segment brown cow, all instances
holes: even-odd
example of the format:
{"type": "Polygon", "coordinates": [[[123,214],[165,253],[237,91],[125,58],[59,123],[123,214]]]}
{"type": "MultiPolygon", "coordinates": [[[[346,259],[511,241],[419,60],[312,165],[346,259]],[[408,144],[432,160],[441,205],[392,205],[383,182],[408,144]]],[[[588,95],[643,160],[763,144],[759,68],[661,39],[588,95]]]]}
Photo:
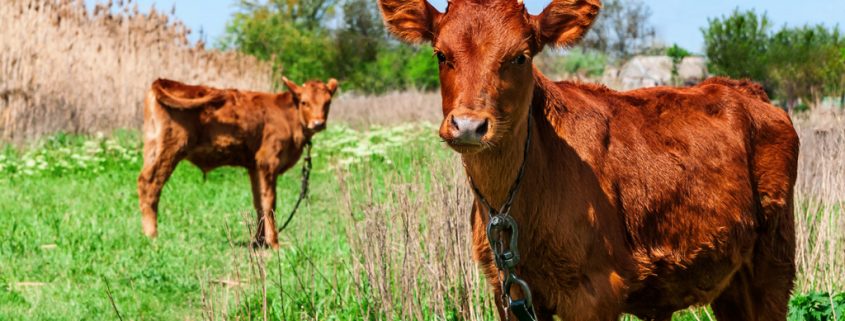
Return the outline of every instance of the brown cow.
{"type": "Polygon", "coordinates": [[[254,240],[258,246],[266,244],[278,249],[277,234],[274,217],[277,176],[293,166],[301,156],[305,145],[313,135],[325,128],[332,97],[337,87],[337,80],[331,79],[326,83],[311,81],[299,86],[285,78],[284,82],[290,91],[279,94],[185,85],[176,81],[161,79],[155,81],[146,97],[144,113],[144,164],[138,180],[138,189],[144,234],[156,238],[158,204],[162,188],[178,163],[185,158],[206,172],[221,166],[238,166],[247,168],[252,186],[253,204],[258,214],[259,226],[254,240]]]}
{"type": "MultiPolygon", "coordinates": [[[[546,46],[573,45],[588,29],[602,6],[598,0],[553,0],[540,15],[529,15],[519,0],[452,0],[443,14],[423,0],[378,0],[387,25],[394,35],[407,42],[432,42],[439,64],[444,119],[438,134],[460,155],[471,183],[478,188],[472,216],[474,254],[500,299],[503,291],[486,235],[487,209],[481,197],[497,209],[506,202],[509,189],[515,185],[521,164],[525,162],[521,187],[514,195],[510,214],[518,224],[518,246],[523,258],[514,271],[531,286],[538,320],[551,320],[554,314],[562,320],[615,320],[624,312],[651,320],[669,320],[673,312],[690,306],[710,303],[719,320],[785,320],[794,274],[793,188],[796,177],[799,141],[787,113],[771,105],[757,84],[718,78],[688,89],[654,88],[620,93],[598,85],[551,81],[533,66],[532,59],[546,46]]],[[[523,294],[514,286],[509,294],[518,300],[523,294]]],[[[500,318],[507,318],[500,307],[500,318]]]]}

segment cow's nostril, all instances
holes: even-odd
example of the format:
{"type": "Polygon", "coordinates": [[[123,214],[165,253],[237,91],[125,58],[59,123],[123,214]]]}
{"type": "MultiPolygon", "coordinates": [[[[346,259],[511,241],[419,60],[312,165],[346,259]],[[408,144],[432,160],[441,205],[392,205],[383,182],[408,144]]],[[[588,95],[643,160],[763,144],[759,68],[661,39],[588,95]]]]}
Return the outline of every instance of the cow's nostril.
{"type": "Polygon", "coordinates": [[[489,124],[487,119],[485,119],[476,129],[476,135],[477,133],[479,137],[484,137],[488,131],[489,124]]]}
{"type": "Polygon", "coordinates": [[[450,119],[451,126],[456,130],[458,130],[460,131],[461,129],[456,121],[456,118],[453,116],[451,116],[450,119]]]}

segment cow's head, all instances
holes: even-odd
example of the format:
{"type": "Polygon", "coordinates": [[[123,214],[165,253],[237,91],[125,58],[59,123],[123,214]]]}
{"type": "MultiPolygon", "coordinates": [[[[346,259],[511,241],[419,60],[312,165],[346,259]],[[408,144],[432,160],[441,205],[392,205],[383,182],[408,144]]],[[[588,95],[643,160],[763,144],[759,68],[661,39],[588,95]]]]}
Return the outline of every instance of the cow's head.
{"type": "Polygon", "coordinates": [[[283,82],[292,94],[293,101],[298,111],[299,117],[301,122],[304,127],[313,132],[317,132],[325,129],[326,123],[330,108],[332,97],[338,86],[337,80],[333,78],[326,83],[319,81],[309,81],[300,86],[283,76],[283,82]]]}
{"type": "Polygon", "coordinates": [[[499,145],[516,130],[524,127],[534,87],[534,70],[532,60],[546,45],[557,47],[566,46],[578,41],[592,24],[601,6],[600,0],[553,0],[539,15],[533,16],[528,13],[521,0],[450,0],[445,11],[441,12],[424,0],[378,0],[384,19],[390,31],[401,40],[412,43],[429,42],[433,45],[439,64],[444,119],[441,124],[439,134],[455,150],[462,153],[476,152],[499,145]]]}

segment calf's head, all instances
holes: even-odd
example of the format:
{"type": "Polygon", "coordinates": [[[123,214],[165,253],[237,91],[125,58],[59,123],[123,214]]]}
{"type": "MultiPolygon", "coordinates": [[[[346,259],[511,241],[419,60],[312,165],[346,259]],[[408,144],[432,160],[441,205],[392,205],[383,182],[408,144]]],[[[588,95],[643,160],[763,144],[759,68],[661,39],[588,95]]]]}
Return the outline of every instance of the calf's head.
{"type": "Polygon", "coordinates": [[[300,122],[304,127],[313,132],[319,132],[326,128],[326,123],[330,108],[332,97],[338,87],[338,83],[336,79],[332,78],[326,83],[319,81],[309,81],[300,86],[283,76],[283,82],[292,94],[294,104],[298,112],[300,122]]]}
{"type": "Polygon", "coordinates": [[[378,0],[384,19],[390,31],[401,40],[412,43],[430,42],[434,48],[439,65],[444,118],[439,129],[440,136],[455,150],[462,153],[473,153],[499,145],[525,123],[534,88],[533,57],[547,45],[556,47],[567,46],[579,40],[592,24],[601,6],[600,0],[554,0],[537,16],[529,14],[521,0],[450,0],[446,9],[442,13],[425,0],[378,0]]]}

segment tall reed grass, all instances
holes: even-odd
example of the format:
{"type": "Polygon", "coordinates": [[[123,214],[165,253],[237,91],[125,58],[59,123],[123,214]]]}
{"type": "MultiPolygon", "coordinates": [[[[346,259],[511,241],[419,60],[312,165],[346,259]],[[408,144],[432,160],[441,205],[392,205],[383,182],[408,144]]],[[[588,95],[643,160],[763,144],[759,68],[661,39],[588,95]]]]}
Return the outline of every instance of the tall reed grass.
{"type": "Polygon", "coordinates": [[[142,118],[142,103],[145,91],[155,78],[164,77],[195,83],[260,90],[271,89],[271,67],[251,57],[235,53],[206,50],[203,43],[192,44],[188,40],[189,29],[171,15],[153,9],[143,14],[131,0],[97,4],[92,11],[87,11],[84,0],[3,0],[0,4],[0,111],[0,141],[21,141],[56,132],[89,133],[125,128],[138,128],[142,118]]]}
{"type": "Polygon", "coordinates": [[[796,286],[797,292],[807,292],[811,290],[833,292],[845,291],[845,208],[845,150],[845,117],[842,113],[818,111],[793,117],[801,142],[798,179],[796,185],[796,217],[798,280],[796,286]]]}

